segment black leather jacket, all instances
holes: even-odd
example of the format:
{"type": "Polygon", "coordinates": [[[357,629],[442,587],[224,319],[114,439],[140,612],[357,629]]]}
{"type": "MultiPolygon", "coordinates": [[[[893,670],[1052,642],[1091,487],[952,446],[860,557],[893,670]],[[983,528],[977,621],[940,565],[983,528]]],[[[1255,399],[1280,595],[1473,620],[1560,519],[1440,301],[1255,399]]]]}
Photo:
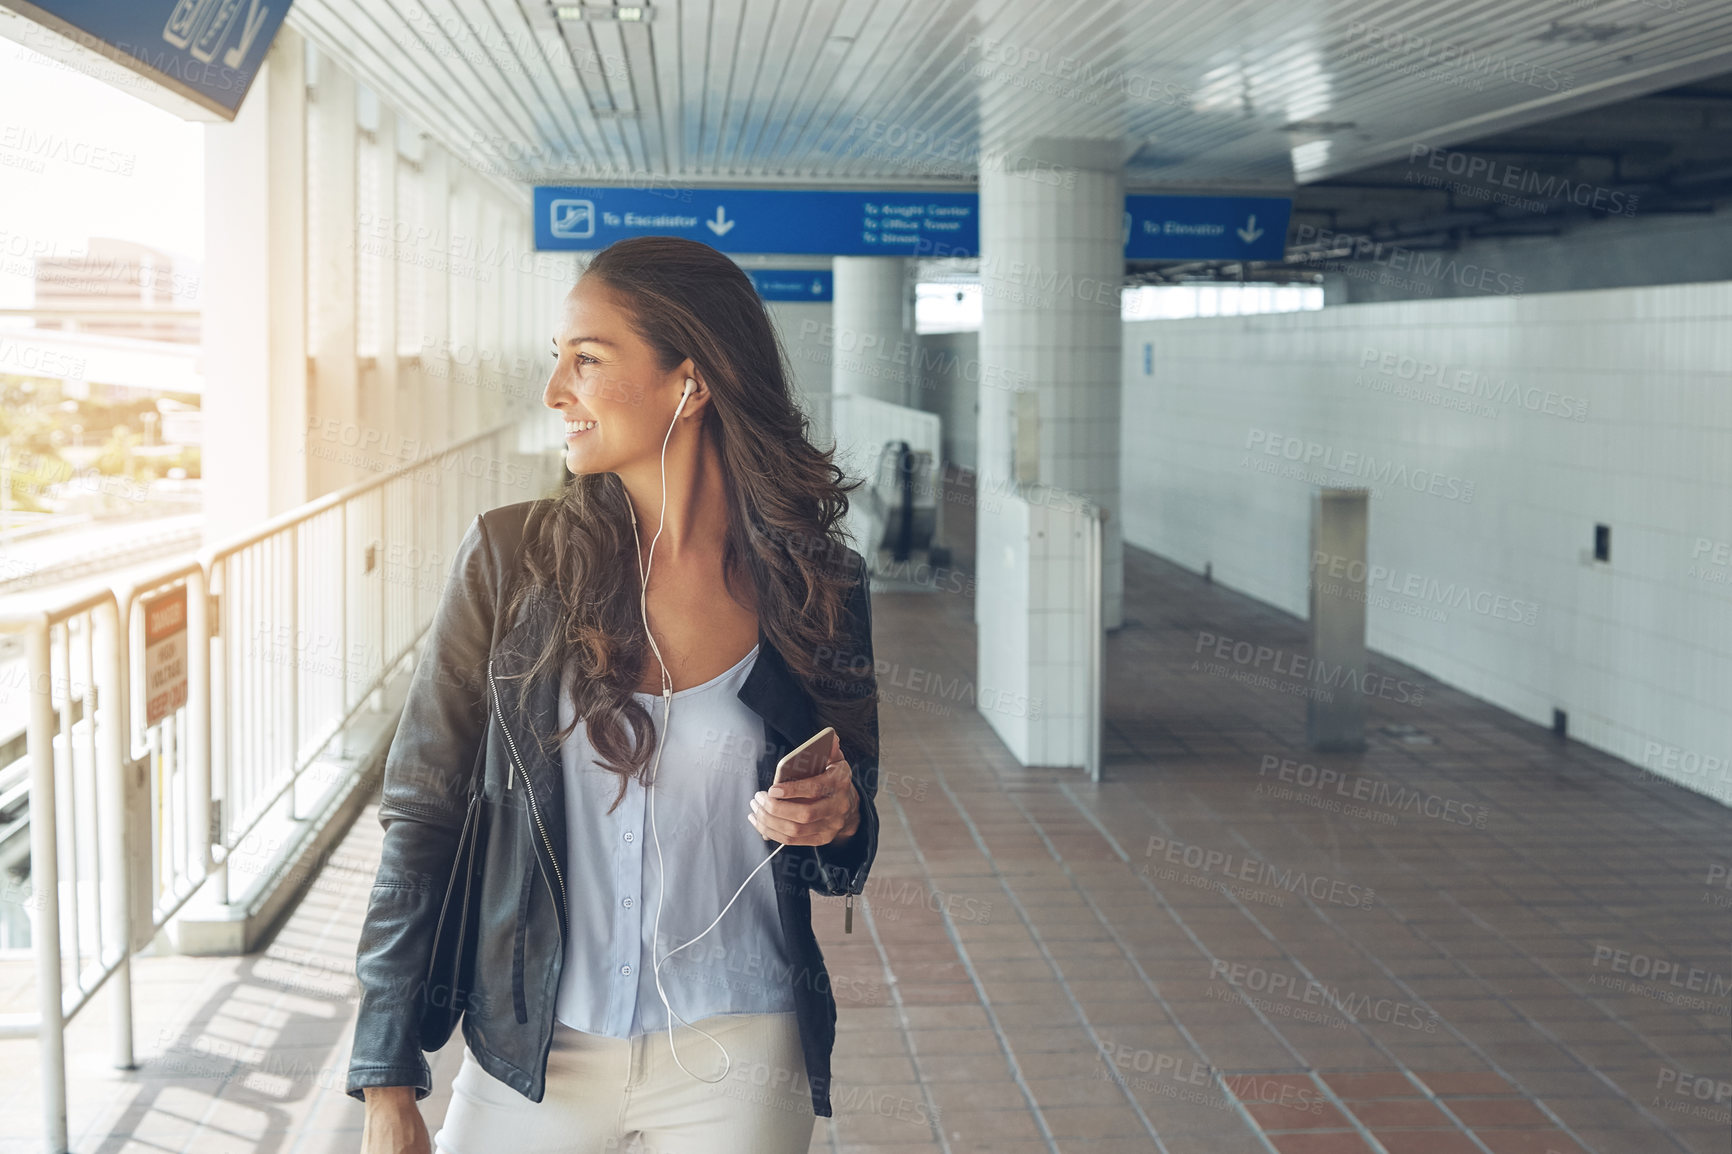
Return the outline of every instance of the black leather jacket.
{"type": "MultiPolygon", "coordinates": [[[[387,755],[379,813],[385,830],[381,860],[361,933],[356,969],[361,993],[346,1089],[356,1099],[368,1086],[413,1086],[425,1098],[432,1085],[416,1026],[435,925],[451,868],[479,743],[486,740],[482,821],[486,832],[474,990],[459,991],[463,1036],[483,1069],[535,1102],[542,1100],[566,935],[606,930],[567,926],[562,867],[567,835],[561,763],[536,737],[558,731],[556,676],[530,681],[527,700],[534,733],[521,725],[515,707],[517,684],[505,677],[528,669],[540,638],[558,624],[549,599],[534,597],[507,630],[495,619],[506,577],[514,574],[533,500],[489,510],[476,518],[462,540],[411,683],[401,719],[387,755]],[[501,710],[490,710],[489,652],[501,710]]],[[[844,746],[860,801],[858,832],[839,850],[789,846],[772,862],[781,926],[789,950],[797,1018],[815,1114],[830,1116],[830,1058],[835,1036],[836,1002],[811,923],[810,891],[829,896],[861,893],[877,847],[877,759],[844,746]]],[[[762,635],[758,659],[737,696],[764,720],[767,746],[758,766],[759,789],[768,789],[778,758],[820,728],[811,699],[762,635]]],[[[823,659],[860,670],[872,664],[870,605],[864,564],[848,553],[861,575],[848,600],[849,631],[823,659]]]]}

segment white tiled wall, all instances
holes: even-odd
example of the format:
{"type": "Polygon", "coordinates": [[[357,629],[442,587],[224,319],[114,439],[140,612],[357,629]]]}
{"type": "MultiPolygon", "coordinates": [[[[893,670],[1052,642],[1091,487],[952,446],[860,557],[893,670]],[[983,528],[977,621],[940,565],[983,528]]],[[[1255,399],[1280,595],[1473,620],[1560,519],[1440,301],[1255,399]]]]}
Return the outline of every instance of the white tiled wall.
{"type": "Polygon", "coordinates": [[[1026,712],[987,708],[979,701],[982,694],[1027,702],[1034,691],[1034,671],[1030,668],[1030,589],[1029,506],[1022,501],[981,497],[976,507],[978,546],[976,583],[977,645],[976,705],[1009,750],[1023,764],[1029,764],[1029,720],[1026,712]],[[986,620],[980,620],[983,605],[995,607],[986,620]]]}
{"type": "MultiPolygon", "coordinates": [[[[1046,500],[1029,505],[1029,656],[1028,747],[1023,764],[1082,766],[1088,746],[1090,671],[1088,667],[1090,631],[1098,636],[1102,627],[1100,617],[1090,615],[1087,553],[1092,509],[1079,509],[1076,501],[1046,500]]],[[[1014,698],[983,702],[990,711],[1018,714],[1024,706],[1014,698]]]]}
{"type": "MultiPolygon", "coordinates": [[[[940,460],[941,424],[939,415],[857,394],[842,394],[833,397],[831,414],[837,443],[836,463],[848,477],[863,477],[869,485],[875,480],[879,453],[887,441],[906,441],[914,452],[928,452],[935,463],[940,460]]],[[[863,488],[854,492],[849,506],[848,526],[856,541],[862,541],[867,533],[866,494],[863,488]]]]}
{"type": "Polygon", "coordinates": [[[1389,572],[1368,611],[1368,645],[1451,685],[1544,726],[1563,708],[1573,737],[1732,804],[1732,282],[1526,296],[1356,305],[1317,312],[1127,324],[1124,335],[1123,520],[1125,539],[1200,572],[1209,563],[1216,580],[1303,617],[1306,603],[1307,499],[1314,482],[1372,485],[1369,559],[1389,572]],[[1263,449],[1315,454],[1309,478],[1262,470],[1294,464],[1263,449]],[[1465,412],[1446,405],[1460,402],[1483,376],[1498,393],[1465,412]],[[1610,563],[1592,561],[1595,523],[1611,526],[1610,563]],[[1359,454],[1392,471],[1380,482],[1345,454],[1359,454]],[[1448,367],[1417,382],[1426,361],[1448,367]],[[1144,370],[1144,342],[1152,343],[1152,376],[1144,370]]]}
{"type": "Polygon", "coordinates": [[[1085,764],[1095,717],[1089,682],[1092,650],[1088,638],[1100,632],[1100,606],[1091,613],[1089,579],[1089,525],[1096,507],[1073,494],[1034,486],[1028,500],[1013,492],[983,494],[978,505],[981,550],[977,566],[977,603],[995,607],[978,631],[976,692],[977,708],[1023,765],[1078,766],[1085,764]]]}
{"type": "Polygon", "coordinates": [[[812,422],[811,439],[815,445],[823,446],[831,443],[833,436],[830,413],[832,386],[832,305],[828,302],[778,302],[767,302],[767,310],[781,340],[790,373],[789,384],[797,400],[812,422]]]}
{"type": "Polygon", "coordinates": [[[978,468],[976,445],[978,429],[980,363],[978,331],[919,334],[914,394],[916,407],[939,414],[943,422],[945,461],[972,469],[978,468]]]}
{"type": "Polygon", "coordinates": [[[838,441],[838,462],[850,476],[865,476],[870,481],[875,473],[879,453],[885,443],[891,441],[906,441],[912,450],[929,452],[936,463],[940,457],[941,421],[939,415],[857,394],[845,394],[832,398],[832,413],[838,441]]]}
{"type": "Polygon", "coordinates": [[[1119,288],[1123,270],[1123,165],[1110,140],[1044,140],[1015,145],[1016,156],[1061,167],[1044,170],[1056,180],[1021,176],[1028,168],[982,162],[980,174],[981,257],[979,263],[983,310],[979,338],[977,461],[980,477],[987,484],[1013,476],[1012,449],[1019,393],[1034,393],[1038,449],[1035,477],[1042,483],[1088,496],[1111,511],[1106,526],[1105,598],[1108,624],[1119,623],[1122,600],[1122,549],[1119,530],[1119,342],[1122,332],[1119,288]]]}

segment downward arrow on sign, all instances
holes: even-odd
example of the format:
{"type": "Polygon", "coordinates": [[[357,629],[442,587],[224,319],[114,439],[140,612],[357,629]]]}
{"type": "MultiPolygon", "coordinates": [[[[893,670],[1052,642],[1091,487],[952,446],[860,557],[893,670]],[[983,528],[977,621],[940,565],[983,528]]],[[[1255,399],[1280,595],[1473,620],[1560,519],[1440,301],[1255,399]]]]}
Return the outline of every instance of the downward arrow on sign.
{"type": "Polygon", "coordinates": [[[718,237],[724,235],[734,227],[736,221],[726,219],[724,206],[718,205],[714,220],[706,220],[706,224],[718,237]]]}
{"type": "Polygon", "coordinates": [[[1256,214],[1250,214],[1245,226],[1236,230],[1237,234],[1244,243],[1250,244],[1264,234],[1264,230],[1259,229],[1256,224],[1256,214]]]}

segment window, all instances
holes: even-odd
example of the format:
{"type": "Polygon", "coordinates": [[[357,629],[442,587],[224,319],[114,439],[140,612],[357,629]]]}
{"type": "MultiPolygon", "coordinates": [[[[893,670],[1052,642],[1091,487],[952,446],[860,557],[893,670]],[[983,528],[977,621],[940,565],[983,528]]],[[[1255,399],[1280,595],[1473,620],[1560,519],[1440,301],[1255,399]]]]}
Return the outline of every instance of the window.
{"type": "Polygon", "coordinates": [[[1123,292],[1123,319],[1127,321],[1246,315],[1279,312],[1315,310],[1323,307],[1323,288],[1317,285],[1284,285],[1261,283],[1205,283],[1130,287],[1123,292]]]}

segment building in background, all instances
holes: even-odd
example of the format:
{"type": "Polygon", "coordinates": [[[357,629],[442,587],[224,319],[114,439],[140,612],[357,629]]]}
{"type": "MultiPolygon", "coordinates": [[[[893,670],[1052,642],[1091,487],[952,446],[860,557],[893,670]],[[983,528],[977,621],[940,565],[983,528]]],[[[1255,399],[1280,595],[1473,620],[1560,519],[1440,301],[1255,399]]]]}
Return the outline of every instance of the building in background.
{"type": "Polygon", "coordinates": [[[200,338],[200,324],[197,316],[176,315],[153,317],[154,312],[180,313],[183,301],[197,294],[197,271],[178,266],[171,255],[133,241],[107,237],[93,237],[83,253],[35,259],[34,306],[35,310],[95,315],[37,317],[36,327],[140,339],[197,344],[200,338]]]}

